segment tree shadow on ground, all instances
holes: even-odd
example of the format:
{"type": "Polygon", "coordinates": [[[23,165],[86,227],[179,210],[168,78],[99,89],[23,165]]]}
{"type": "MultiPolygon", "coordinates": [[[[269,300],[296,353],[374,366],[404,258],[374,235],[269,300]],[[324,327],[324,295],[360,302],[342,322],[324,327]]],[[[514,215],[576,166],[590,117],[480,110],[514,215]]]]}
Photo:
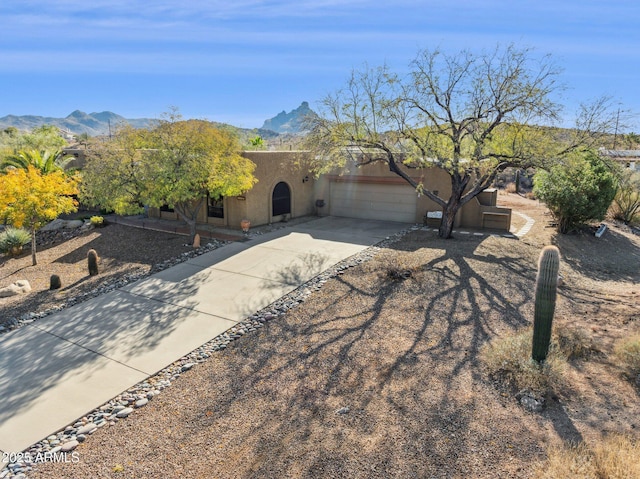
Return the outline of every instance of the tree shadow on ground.
{"type": "Polygon", "coordinates": [[[609,229],[601,238],[597,238],[591,233],[555,234],[552,239],[552,243],[560,249],[562,258],[575,272],[595,280],[610,280],[614,277],[625,281],[640,282],[640,240],[635,242],[615,229],[609,229]]]}
{"type": "MultiPolygon", "coordinates": [[[[195,428],[209,428],[226,421],[242,402],[250,409],[264,402],[274,411],[257,422],[243,415],[250,427],[234,423],[242,437],[251,436],[246,445],[257,459],[248,466],[252,474],[277,474],[292,457],[289,445],[296,444],[296,457],[303,457],[300,474],[306,478],[323,471],[325,475],[344,473],[355,452],[365,463],[370,456],[375,477],[398,474],[450,473],[451,462],[462,468],[471,455],[481,452],[485,466],[495,465],[498,451],[484,444],[505,431],[487,431],[473,419],[477,408],[487,408],[490,400],[473,392],[488,387],[479,369],[479,350],[490,338],[505,330],[515,330],[529,323],[528,309],[532,298],[536,264],[518,254],[505,252],[516,240],[468,238],[462,241],[441,241],[431,236],[422,238],[405,251],[416,264],[410,265],[412,273],[406,280],[392,280],[384,273],[387,266],[377,259],[362,267],[379,274],[379,282],[366,282],[372,274],[359,274],[357,270],[348,271],[325,286],[333,302],[313,305],[279,318],[265,333],[269,336],[235,343],[230,350],[232,365],[214,378],[216,394],[203,399],[195,428]],[[403,461],[408,449],[416,462],[403,461]],[[372,446],[386,453],[367,454],[372,446]],[[428,450],[430,463],[420,460],[428,450]]],[[[507,409],[495,411],[496,416],[510,422],[510,441],[530,441],[531,427],[507,409]]]]}
{"type": "MultiPolygon", "coordinates": [[[[34,407],[42,413],[43,397],[50,391],[55,391],[53,402],[44,406],[51,416],[58,410],[63,416],[79,406],[68,395],[71,390],[81,390],[84,382],[92,385],[92,393],[97,403],[107,400],[164,365],[153,366],[153,356],[171,334],[193,316],[194,305],[187,300],[185,304],[178,306],[151,299],[140,298],[122,291],[113,291],[41,319],[36,322],[0,337],[0,394],[3,398],[0,408],[0,425],[34,407]],[[100,374],[114,368],[118,370],[105,376],[100,374]],[[73,377],[76,386],[69,386],[68,380],[73,377]]],[[[186,298],[193,297],[199,284],[184,282],[173,286],[174,295],[186,298]]],[[[184,354],[209,338],[193,338],[193,346],[175,354],[184,354]]],[[[65,419],[70,421],[88,411],[76,410],[76,416],[65,419]]],[[[63,421],[58,427],[65,426],[63,421]]]]}

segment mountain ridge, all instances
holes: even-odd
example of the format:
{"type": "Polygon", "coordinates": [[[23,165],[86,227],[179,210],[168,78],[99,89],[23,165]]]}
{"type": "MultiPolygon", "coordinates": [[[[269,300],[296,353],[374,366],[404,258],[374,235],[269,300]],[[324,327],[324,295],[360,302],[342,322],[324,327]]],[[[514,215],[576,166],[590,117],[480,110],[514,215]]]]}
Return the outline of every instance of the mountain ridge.
{"type": "MultiPolygon", "coordinates": [[[[29,131],[46,124],[55,126],[74,135],[85,134],[92,136],[108,135],[120,124],[126,123],[136,128],[150,128],[156,123],[158,119],[144,118],[129,119],[110,111],[86,113],[77,108],[64,118],[49,117],[34,115],[16,115],[10,114],[0,118],[0,130],[12,127],[22,130],[29,131]]],[[[262,127],[250,129],[237,127],[223,123],[211,122],[222,127],[230,127],[239,132],[240,136],[245,136],[251,134],[257,134],[265,138],[272,138],[281,134],[298,134],[304,131],[304,121],[307,116],[316,114],[310,109],[308,102],[303,101],[299,107],[289,112],[283,111],[272,118],[265,120],[262,127]]]]}

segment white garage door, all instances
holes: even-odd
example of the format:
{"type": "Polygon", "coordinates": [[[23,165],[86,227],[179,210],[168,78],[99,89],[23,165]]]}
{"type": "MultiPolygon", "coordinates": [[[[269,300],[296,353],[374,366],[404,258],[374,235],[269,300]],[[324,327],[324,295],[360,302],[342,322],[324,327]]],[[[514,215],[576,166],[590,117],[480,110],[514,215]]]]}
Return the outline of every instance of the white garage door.
{"type": "Polygon", "coordinates": [[[384,220],[415,223],[417,195],[414,189],[408,185],[393,185],[362,183],[340,182],[332,182],[330,193],[330,215],[355,218],[384,220]]]}

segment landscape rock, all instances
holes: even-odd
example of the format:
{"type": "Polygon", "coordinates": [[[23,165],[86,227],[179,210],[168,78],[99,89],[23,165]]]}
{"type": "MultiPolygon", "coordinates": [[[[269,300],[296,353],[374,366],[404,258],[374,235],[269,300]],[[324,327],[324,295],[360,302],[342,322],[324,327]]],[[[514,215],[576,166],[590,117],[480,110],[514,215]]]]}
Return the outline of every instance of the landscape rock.
{"type": "Polygon", "coordinates": [[[72,440],[65,443],[61,446],[61,452],[69,452],[74,450],[79,444],[80,443],[76,440],[72,440]]]}
{"type": "Polygon", "coordinates": [[[18,280],[10,285],[6,287],[0,289],[0,298],[14,296],[27,293],[31,291],[30,283],[26,280],[18,280]]]}
{"type": "Polygon", "coordinates": [[[52,221],[40,229],[42,231],[55,231],[63,228],[64,226],[65,221],[59,218],[52,221]]]}
{"type": "Polygon", "coordinates": [[[522,406],[527,410],[531,412],[541,412],[544,407],[544,400],[540,398],[541,399],[535,398],[533,395],[527,394],[521,396],[519,401],[522,406]]]}
{"type": "Polygon", "coordinates": [[[87,423],[87,424],[81,427],[77,432],[78,435],[84,435],[89,434],[97,429],[97,426],[93,423],[87,423]]]}
{"type": "Polygon", "coordinates": [[[124,418],[128,417],[131,412],[133,412],[133,408],[129,407],[123,409],[118,412],[117,411],[116,417],[119,418],[124,418]]]}
{"type": "Polygon", "coordinates": [[[84,221],[80,220],[68,220],[64,222],[63,228],[66,229],[74,229],[82,227],[84,225],[84,221]]]}

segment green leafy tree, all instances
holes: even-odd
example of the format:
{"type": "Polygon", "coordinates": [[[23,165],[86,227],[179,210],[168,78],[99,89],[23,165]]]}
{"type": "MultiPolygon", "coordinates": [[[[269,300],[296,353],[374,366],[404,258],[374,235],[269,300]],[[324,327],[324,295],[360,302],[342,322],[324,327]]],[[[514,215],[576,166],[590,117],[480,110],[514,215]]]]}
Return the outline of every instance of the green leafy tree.
{"type": "Polygon", "coordinates": [[[149,191],[150,206],[169,205],[189,227],[192,241],[196,232],[196,220],[208,194],[213,197],[234,196],[241,194],[252,188],[257,180],[253,175],[255,164],[240,155],[240,148],[236,137],[224,130],[218,129],[209,122],[200,120],[184,120],[174,112],[161,122],[151,135],[156,148],[149,153],[154,165],[152,180],[153,187],[149,191]]]}
{"type": "Polygon", "coordinates": [[[263,138],[259,135],[249,139],[249,149],[256,150],[261,150],[265,149],[265,143],[263,138]]]}
{"type": "Polygon", "coordinates": [[[46,223],[53,220],[63,213],[69,213],[77,210],[77,203],[73,197],[77,192],[77,183],[75,178],[67,176],[61,171],[56,171],[46,174],[31,165],[25,169],[19,168],[11,170],[4,174],[0,175],[0,219],[18,228],[25,227],[31,231],[32,257],[32,264],[36,266],[36,231],[46,223]]]}
{"type": "Polygon", "coordinates": [[[17,136],[19,132],[17,128],[12,126],[9,126],[3,130],[3,133],[12,138],[16,137],[17,136]]]}
{"type": "Polygon", "coordinates": [[[97,144],[90,150],[85,167],[81,170],[80,198],[84,204],[95,206],[124,215],[141,213],[143,209],[143,205],[148,199],[148,190],[153,186],[149,184],[152,176],[150,169],[154,166],[149,157],[149,152],[152,145],[149,139],[149,133],[145,130],[137,130],[128,125],[124,125],[118,128],[110,141],[97,144]]]}
{"type": "Polygon", "coordinates": [[[591,221],[601,221],[605,216],[616,194],[618,182],[614,167],[593,152],[580,153],[576,152],[553,165],[547,170],[539,170],[534,177],[534,192],[547,206],[556,220],[558,231],[563,234],[570,232],[591,221]]]}
{"type": "Polygon", "coordinates": [[[241,156],[238,141],[230,132],[216,128],[211,122],[196,120],[184,120],[175,112],[171,112],[153,131],[147,132],[127,129],[117,133],[110,147],[92,153],[83,172],[81,199],[91,205],[106,207],[121,215],[141,212],[143,204],[158,207],[164,205],[170,206],[189,227],[192,241],[196,231],[196,220],[208,194],[213,197],[238,195],[250,189],[257,181],[253,175],[255,164],[241,156]]]}
{"type": "Polygon", "coordinates": [[[52,125],[45,125],[47,124],[34,128],[31,132],[18,137],[18,149],[47,150],[56,150],[61,149],[67,145],[67,141],[61,136],[58,128],[52,125]]]}
{"type": "Polygon", "coordinates": [[[598,129],[592,128],[599,117],[593,107],[586,106],[575,135],[568,139],[550,138],[547,130],[535,126],[556,119],[560,108],[552,99],[552,94],[560,88],[557,82],[558,70],[548,56],[537,60],[528,49],[518,49],[512,45],[479,56],[465,50],[456,55],[447,55],[437,51],[422,50],[412,63],[409,75],[403,79],[385,67],[353,72],[345,88],[323,98],[319,115],[310,119],[308,145],[319,159],[316,169],[322,172],[354,162],[359,166],[374,162],[385,162],[391,172],[401,177],[419,193],[425,195],[441,207],[444,215],[438,234],[444,238],[450,238],[456,215],[460,208],[493,183],[495,175],[509,166],[527,167],[562,150],[569,151],[586,142],[598,129]],[[428,174],[428,168],[440,168],[450,176],[451,196],[444,197],[426,188],[421,178],[428,174]]]}

